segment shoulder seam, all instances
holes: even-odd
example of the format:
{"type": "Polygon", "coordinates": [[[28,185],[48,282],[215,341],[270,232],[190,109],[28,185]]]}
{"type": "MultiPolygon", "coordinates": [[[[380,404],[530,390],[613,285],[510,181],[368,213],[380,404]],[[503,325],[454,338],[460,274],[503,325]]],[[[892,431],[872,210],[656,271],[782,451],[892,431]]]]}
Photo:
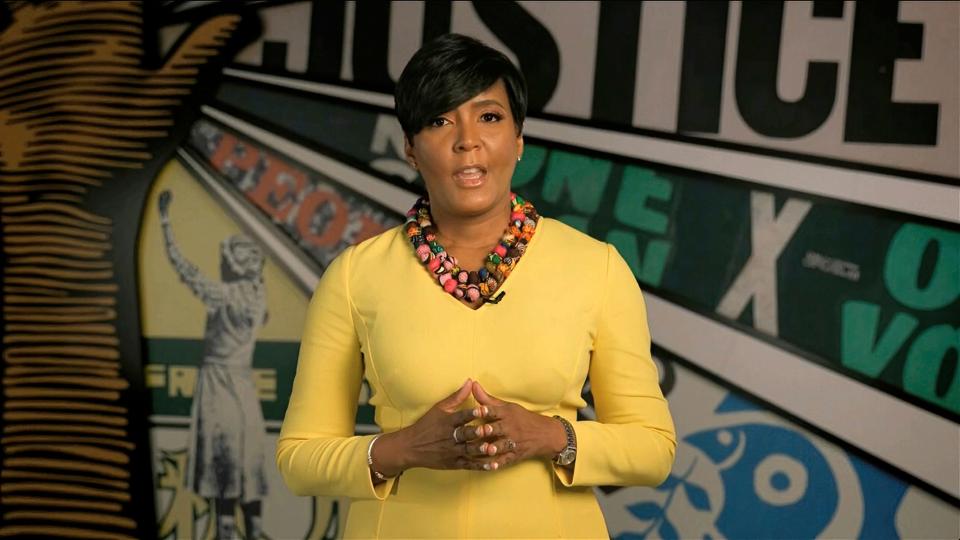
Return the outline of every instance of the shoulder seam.
{"type": "Polygon", "coordinates": [[[599,331],[600,325],[599,323],[603,318],[607,305],[607,300],[609,292],[609,282],[612,251],[614,248],[611,244],[603,242],[603,244],[606,248],[606,264],[605,268],[603,288],[601,292],[601,296],[600,307],[597,312],[597,327],[598,329],[595,341],[599,340],[601,336],[599,331]]]}
{"type": "Polygon", "coordinates": [[[351,321],[356,331],[356,321],[354,317],[355,306],[350,287],[349,278],[352,274],[351,269],[352,261],[352,257],[355,246],[351,245],[345,249],[343,255],[345,255],[344,264],[344,290],[349,304],[351,321]]]}

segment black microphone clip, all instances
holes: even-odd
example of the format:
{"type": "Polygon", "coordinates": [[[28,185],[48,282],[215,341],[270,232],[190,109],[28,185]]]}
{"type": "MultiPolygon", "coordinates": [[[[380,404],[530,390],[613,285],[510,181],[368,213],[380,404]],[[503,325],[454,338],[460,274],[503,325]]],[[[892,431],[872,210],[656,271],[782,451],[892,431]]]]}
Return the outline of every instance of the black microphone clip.
{"type": "Polygon", "coordinates": [[[498,304],[503,298],[505,295],[505,291],[501,291],[496,297],[492,298],[487,298],[486,303],[494,304],[498,304]]]}

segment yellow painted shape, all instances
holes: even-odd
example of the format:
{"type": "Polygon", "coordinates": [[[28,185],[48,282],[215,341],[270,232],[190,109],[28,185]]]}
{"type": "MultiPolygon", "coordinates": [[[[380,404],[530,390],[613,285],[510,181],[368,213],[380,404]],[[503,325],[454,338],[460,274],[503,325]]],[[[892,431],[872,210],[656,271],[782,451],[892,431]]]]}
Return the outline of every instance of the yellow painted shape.
{"type": "MultiPolygon", "coordinates": [[[[165,337],[173,338],[202,339],[206,317],[204,305],[179,279],[165,252],[157,205],[158,195],[164,190],[170,190],[173,196],[170,208],[170,218],[176,242],[182,254],[200,268],[201,272],[210,279],[220,280],[220,242],[231,235],[244,232],[240,227],[178,161],[172,159],[160,173],[147,200],[139,243],[141,318],[144,337],[152,338],[165,337]]],[[[309,297],[277,265],[267,252],[264,276],[267,292],[269,319],[258,335],[258,340],[299,341],[309,297]]]]}

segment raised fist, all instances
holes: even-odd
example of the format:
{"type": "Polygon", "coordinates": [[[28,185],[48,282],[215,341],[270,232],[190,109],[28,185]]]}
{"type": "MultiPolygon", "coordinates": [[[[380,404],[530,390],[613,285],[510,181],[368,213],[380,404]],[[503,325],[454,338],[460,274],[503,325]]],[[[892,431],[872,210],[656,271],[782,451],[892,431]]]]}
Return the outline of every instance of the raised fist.
{"type": "Polygon", "coordinates": [[[189,95],[202,70],[223,48],[242,17],[234,13],[215,15],[193,28],[160,66],[145,66],[143,30],[144,5],[138,2],[88,1],[80,2],[16,2],[0,5],[0,123],[0,175],[39,176],[93,186],[112,176],[109,170],[138,168],[152,157],[146,141],[170,136],[182,98],[189,95]]]}
{"type": "Polygon", "coordinates": [[[168,190],[163,190],[159,195],[158,201],[158,205],[159,211],[162,217],[167,217],[169,209],[169,206],[172,201],[172,193],[168,190]]]}

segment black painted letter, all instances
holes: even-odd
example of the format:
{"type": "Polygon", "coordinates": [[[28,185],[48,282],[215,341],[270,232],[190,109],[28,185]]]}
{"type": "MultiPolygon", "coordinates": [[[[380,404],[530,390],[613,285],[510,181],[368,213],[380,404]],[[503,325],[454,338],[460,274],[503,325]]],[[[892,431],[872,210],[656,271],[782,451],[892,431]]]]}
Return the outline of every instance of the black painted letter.
{"type": "Polygon", "coordinates": [[[719,133],[727,31],[728,3],[723,1],[694,0],[687,2],[684,26],[683,51],[677,125],[677,132],[719,133]]]}
{"type": "Polygon", "coordinates": [[[313,0],[311,7],[309,46],[307,73],[318,79],[339,79],[340,75],[343,44],[344,22],[344,3],[313,0]]]}
{"type": "Polygon", "coordinates": [[[857,2],[854,21],[849,90],[844,139],[853,142],[890,143],[921,145],[935,145],[937,141],[939,112],[939,105],[927,103],[896,103],[892,101],[893,77],[895,60],[899,58],[919,59],[922,55],[923,29],[922,24],[898,22],[898,4],[891,2],[857,2]]]}
{"type": "Polygon", "coordinates": [[[475,1],[472,6],[486,26],[516,55],[528,86],[528,113],[540,112],[552,96],[558,83],[560,64],[559,49],[554,39],[543,25],[516,2],[508,1],[475,1]]]}
{"type": "Polygon", "coordinates": [[[391,94],[394,88],[394,83],[389,76],[388,65],[389,30],[390,24],[391,6],[389,2],[369,1],[365,2],[356,2],[353,47],[353,71],[354,81],[391,94]]]}
{"type": "Polygon", "coordinates": [[[803,136],[817,129],[829,115],[835,102],[838,65],[832,62],[809,62],[806,87],[802,98],[795,102],[784,102],[777,94],[777,79],[782,30],[784,6],[782,2],[742,2],[735,86],[736,101],[742,118],[757,132],[765,136],[791,138],[803,136]]]}
{"type": "Polygon", "coordinates": [[[599,26],[594,79],[592,114],[592,119],[607,121],[628,126],[632,125],[642,2],[617,2],[607,1],[600,4],[599,26]]]}

